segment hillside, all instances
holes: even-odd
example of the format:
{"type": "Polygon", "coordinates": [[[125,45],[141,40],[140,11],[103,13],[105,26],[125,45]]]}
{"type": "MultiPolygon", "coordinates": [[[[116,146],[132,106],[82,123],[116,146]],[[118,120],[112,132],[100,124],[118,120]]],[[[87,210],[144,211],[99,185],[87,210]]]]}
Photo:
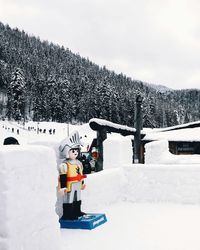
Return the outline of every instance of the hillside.
{"type": "Polygon", "coordinates": [[[164,93],[155,89],[142,81],[134,80],[122,74],[118,74],[103,67],[100,67],[89,60],[71,52],[68,48],[53,44],[47,41],[42,41],[37,38],[17,29],[12,29],[7,25],[0,23],[0,89],[7,92],[8,100],[5,113],[10,119],[20,120],[26,118],[41,121],[51,121],[79,123],[85,122],[94,117],[106,119],[110,121],[133,126],[134,122],[134,109],[136,96],[139,92],[143,97],[144,126],[158,127],[175,125],[185,122],[199,120],[200,116],[199,112],[200,108],[200,90],[194,90],[166,91],[164,93]]]}

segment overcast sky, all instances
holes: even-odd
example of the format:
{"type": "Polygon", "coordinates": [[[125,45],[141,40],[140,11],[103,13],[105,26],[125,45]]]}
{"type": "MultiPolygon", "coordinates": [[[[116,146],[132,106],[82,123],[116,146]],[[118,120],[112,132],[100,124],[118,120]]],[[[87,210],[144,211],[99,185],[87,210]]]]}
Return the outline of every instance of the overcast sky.
{"type": "Polygon", "coordinates": [[[161,84],[174,89],[189,88],[200,88],[200,0],[0,0],[0,21],[5,24],[9,24],[12,28],[17,27],[27,32],[32,35],[38,36],[43,40],[48,40],[68,48],[73,52],[88,58],[92,61],[101,66],[105,65],[108,69],[113,70],[117,73],[122,73],[134,79],[142,80],[150,83],[161,84]]]}

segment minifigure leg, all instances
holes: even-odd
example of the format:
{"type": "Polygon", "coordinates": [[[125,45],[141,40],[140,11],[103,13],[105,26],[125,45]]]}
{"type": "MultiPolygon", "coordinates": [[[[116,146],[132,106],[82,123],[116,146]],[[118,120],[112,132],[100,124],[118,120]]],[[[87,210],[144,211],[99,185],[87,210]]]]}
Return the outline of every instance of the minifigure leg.
{"type": "Polygon", "coordinates": [[[81,199],[81,183],[79,183],[81,182],[77,183],[76,191],[77,197],[76,201],[80,201],[81,199]]]}
{"type": "Polygon", "coordinates": [[[71,187],[71,191],[65,194],[64,198],[63,203],[73,203],[74,200],[78,201],[81,200],[81,183],[79,182],[75,183],[72,183],[71,187]]]}

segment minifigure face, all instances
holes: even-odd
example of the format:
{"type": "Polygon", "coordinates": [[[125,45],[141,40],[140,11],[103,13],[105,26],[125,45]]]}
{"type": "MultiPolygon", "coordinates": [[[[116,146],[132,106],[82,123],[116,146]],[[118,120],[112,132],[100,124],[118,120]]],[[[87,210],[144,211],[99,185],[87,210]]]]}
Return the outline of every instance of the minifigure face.
{"type": "Polygon", "coordinates": [[[78,157],[79,153],[79,149],[71,149],[69,152],[69,159],[74,160],[78,157]]]}

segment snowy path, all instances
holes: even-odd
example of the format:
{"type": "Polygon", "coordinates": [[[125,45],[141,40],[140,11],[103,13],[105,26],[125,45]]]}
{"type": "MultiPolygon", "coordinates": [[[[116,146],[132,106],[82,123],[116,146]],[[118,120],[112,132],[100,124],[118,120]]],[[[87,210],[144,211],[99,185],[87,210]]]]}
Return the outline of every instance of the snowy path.
{"type": "Polygon", "coordinates": [[[63,250],[71,249],[76,250],[103,250],[111,249],[120,250],[171,250],[200,250],[200,239],[199,235],[200,227],[200,206],[196,205],[162,204],[141,204],[125,203],[118,204],[108,207],[104,211],[106,214],[108,219],[107,223],[91,231],[83,230],[76,230],[62,229],[61,232],[63,250]]]}

